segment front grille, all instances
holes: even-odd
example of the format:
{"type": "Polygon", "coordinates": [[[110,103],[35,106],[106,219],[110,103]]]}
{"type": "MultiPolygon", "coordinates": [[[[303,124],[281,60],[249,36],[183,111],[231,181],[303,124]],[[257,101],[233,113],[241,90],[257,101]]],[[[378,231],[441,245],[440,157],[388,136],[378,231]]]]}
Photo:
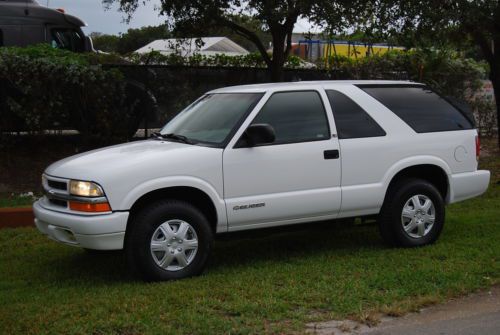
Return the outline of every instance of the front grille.
{"type": "Polygon", "coordinates": [[[42,183],[44,188],[44,192],[46,200],[46,204],[52,207],[56,207],[59,209],[68,209],[68,201],[67,201],[70,196],[68,193],[68,181],[64,179],[50,176],[44,175],[42,183]]]}
{"type": "Polygon", "coordinates": [[[47,183],[50,188],[60,190],[67,191],[67,183],[65,182],[57,181],[48,179],[47,183]]]}

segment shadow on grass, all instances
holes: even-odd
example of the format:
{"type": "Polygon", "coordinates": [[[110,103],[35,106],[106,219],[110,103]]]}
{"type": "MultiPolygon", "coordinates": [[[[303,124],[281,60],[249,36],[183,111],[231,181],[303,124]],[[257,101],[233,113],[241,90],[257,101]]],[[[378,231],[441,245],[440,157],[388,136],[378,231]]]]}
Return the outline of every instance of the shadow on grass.
{"type": "MultiPolygon", "coordinates": [[[[380,249],[384,248],[376,227],[369,225],[361,225],[347,226],[335,221],[328,221],[289,226],[217,235],[212,256],[208,266],[208,275],[216,274],[220,270],[237,268],[249,266],[264,266],[269,262],[281,262],[286,263],[293,260],[306,260],[310,257],[320,257],[327,253],[333,253],[337,256],[347,255],[355,253],[362,249],[380,249]]],[[[107,284],[111,282],[127,282],[141,280],[138,276],[132,273],[127,266],[124,253],[120,251],[102,252],[90,252],[78,249],[72,249],[59,255],[53,255],[45,262],[39,264],[50,271],[50,276],[60,283],[90,280],[94,284],[107,284]]],[[[57,246],[61,248],[68,248],[64,246],[57,246]]]]}
{"type": "Polygon", "coordinates": [[[336,221],[324,221],[291,226],[287,226],[243,232],[223,234],[216,245],[210,266],[210,270],[215,270],[221,267],[247,266],[249,263],[281,261],[285,262],[293,259],[302,258],[317,257],[332,252],[339,256],[355,253],[361,249],[369,248],[373,249],[384,248],[376,227],[372,225],[360,225],[346,226],[336,221]]]}

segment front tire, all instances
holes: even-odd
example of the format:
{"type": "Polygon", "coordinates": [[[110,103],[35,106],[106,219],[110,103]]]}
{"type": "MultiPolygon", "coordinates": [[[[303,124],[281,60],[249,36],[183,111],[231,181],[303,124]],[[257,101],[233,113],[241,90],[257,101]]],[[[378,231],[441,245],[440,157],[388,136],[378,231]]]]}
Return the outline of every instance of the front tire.
{"type": "Polygon", "coordinates": [[[445,208],[443,199],[440,193],[434,185],[425,180],[419,179],[404,179],[395,184],[389,189],[383,206],[380,214],[379,225],[381,234],[385,242],[392,246],[407,247],[415,247],[427,245],[434,243],[439,237],[444,225],[445,217],[445,208]]]}
{"type": "Polygon", "coordinates": [[[205,267],[210,254],[213,242],[213,234],[208,221],[201,211],[194,206],[186,202],[174,200],[161,200],[141,210],[132,220],[130,229],[127,233],[125,244],[125,251],[129,265],[145,279],[153,281],[180,279],[201,274],[205,267]]]}

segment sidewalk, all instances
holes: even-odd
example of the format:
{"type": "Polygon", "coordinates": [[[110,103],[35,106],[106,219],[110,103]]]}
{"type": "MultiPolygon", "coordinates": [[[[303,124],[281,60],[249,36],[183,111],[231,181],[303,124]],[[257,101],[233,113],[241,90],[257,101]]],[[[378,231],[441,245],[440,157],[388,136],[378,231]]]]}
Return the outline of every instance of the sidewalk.
{"type": "Polygon", "coordinates": [[[438,305],[424,309],[419,313],[412,313],[400,318],[383,318],[378,326],[370,328],[365,325],[350,321],[332,321],[308,325],[307,333],[326,335],[391,335],[395,334],[416,335],[474,335],[478,334],[485,335],[500,335],[500,287],[494,287],[488,291],[475,294],[464,298],[453,300],[442,305],[438,305]]]}

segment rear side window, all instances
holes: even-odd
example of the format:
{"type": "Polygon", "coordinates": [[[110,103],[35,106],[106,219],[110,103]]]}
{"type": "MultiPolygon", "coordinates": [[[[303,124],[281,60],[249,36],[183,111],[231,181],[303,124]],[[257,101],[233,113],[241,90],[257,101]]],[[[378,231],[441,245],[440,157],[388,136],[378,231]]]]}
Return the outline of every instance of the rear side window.
{"type": "Polygon", "coordinates": [[[330,138],[330,133],[324,105],[318,92],[314,91],[293,91],[276,93],[271,96],[251,124],[257,124],[262,123],[269,124],[274,128],[276,137],[275,144],[293,143],[322,140],[326,140],[330,138]]]}
{"type": "Polygon", "coordinates": [[[457,108],[425,86],[377,86],[359,85],[360,88],[383,104],[392,111],[418,133],[434,132],[472,129],[473,127],[471,123],[457,108]]]}
{"type": "Polygon", "coordinates": [[[326,92],[333,111],[339,139],[345,139],[360,138],[386,136],[386,132],[357,104],[343,93],[333,90],[327,90],[326,92]]]}

